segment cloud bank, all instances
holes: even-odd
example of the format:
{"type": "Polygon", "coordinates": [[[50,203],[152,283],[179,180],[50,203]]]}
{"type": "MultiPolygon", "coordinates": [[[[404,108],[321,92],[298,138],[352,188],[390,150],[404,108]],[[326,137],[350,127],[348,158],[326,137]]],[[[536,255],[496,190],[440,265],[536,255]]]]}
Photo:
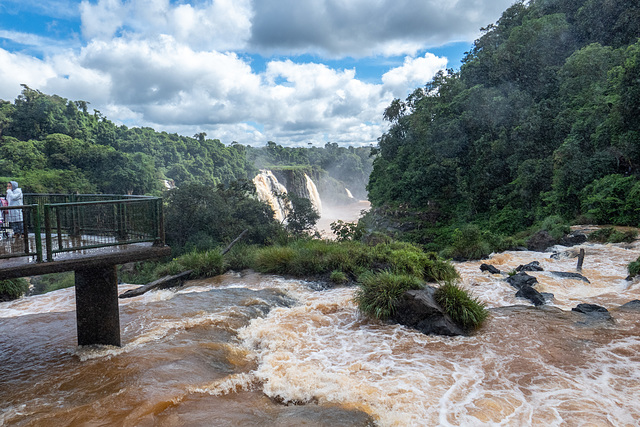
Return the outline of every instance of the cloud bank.
{"type": "MultiPolygon", "coordinates": [[[[27,5],[59,25],[75,7],[80,35],[74,39],[57,39],[50,35],[0,28],[0,38],[24,48],[6,48],[0,43],[0,99],[11,100],[19,94],[21,82],[49,94],[56,94],[74,100],[85,100],[114,122],[189,135],[204,131],[208,136],[229,143],[263,145],[270,140],[283,145],[323,144],[329,141],[345,145],[369,145],[387,129],[381,114],[393,98],[403,98],[414,89],[427,83],[437,71],[448,66],[448,58],[427,52],[429,48],[457,41],[471,42],[478,34],[479,28],[495,21],[511,1],[495,0],[422,1],[396,0],[322,0],[307,2],[296,0],[231,0],[197,1],[139,0],[58,1],[60,17],[33,0],[22,0],[27,5]],[[378,77],[362,79],[358,71],[358,60],[377,61],[378,77]],[[340,59],[349,58],[356,66],[340,66],[340,59]]],[[[21,6],[14,0],[5,0],[7,9],[18,10],[21,6]]]]}

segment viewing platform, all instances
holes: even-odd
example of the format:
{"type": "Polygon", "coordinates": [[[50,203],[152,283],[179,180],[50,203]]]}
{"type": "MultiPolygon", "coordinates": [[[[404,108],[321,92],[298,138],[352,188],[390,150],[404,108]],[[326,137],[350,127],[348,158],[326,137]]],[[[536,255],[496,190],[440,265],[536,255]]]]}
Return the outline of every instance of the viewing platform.
{"type": "Polygon", "coordinates": [[[116,265],[168,256],[172,250],[165,244],[162,199],[157,197],[122,195],[89,195],[25,194],[23,206],[0,207],[3,222],[0,232],[0,280],[67,271],[75,271],[76,308],[79,345],[102,344],[120,346],[120,333],[116,265]],[[11,224],[6,221],[10,210],[22,210],[24,233],[20,236],[13,236],[11,224]]]}

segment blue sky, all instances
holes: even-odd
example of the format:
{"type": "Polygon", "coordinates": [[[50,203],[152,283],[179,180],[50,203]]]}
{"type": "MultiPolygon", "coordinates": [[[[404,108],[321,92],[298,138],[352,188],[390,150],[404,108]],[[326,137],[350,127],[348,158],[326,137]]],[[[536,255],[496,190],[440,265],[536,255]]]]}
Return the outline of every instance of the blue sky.
{"type": "Polygon", "coordinates": [[[20,94],[21,84],[72,100],[84,100],[113,122],[130,126],[150,126],[157,130],[190,136],[202,131],[228,145],[233,141],[258,146],[270,141],[289,146],[323,145],[328,142],[357,146],[373,144],[388,126],[381,118],[385,107],[395,98],[401,98],[429,81],[440,68],[459,68],[461,59],[480,33],[480,28],[496,21],[513,0],[206,0],[184,1],[156,0],[0,0],[0,99],[12,101],[20,94]]]}

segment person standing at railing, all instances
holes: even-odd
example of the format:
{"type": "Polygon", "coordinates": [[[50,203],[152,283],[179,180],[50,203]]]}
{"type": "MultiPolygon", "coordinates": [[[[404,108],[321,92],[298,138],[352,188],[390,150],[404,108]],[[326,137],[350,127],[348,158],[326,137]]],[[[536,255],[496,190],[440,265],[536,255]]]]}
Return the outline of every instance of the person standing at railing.
{"type": "MultiPolygon", "coordinates": [[[[23,214],[21,209],[12,209],[8,211],[8,220],[13,230],[15,238],[17,239],[21,238],[23,233],[23,214]]],[[[19,206],[23,205],[23,194],[16,181],[10,181],[7,186],[7,199],[9,206],[19,206]]]]}

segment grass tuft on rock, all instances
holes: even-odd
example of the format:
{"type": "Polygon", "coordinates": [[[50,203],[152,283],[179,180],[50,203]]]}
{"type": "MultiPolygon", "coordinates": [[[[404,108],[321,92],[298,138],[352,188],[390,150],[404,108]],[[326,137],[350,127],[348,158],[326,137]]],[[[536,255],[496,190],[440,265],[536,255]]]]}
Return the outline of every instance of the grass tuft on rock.
{"type": "Polygon", "coordinates": [[[423,282],[417,277],[404,274],[395,274],[388,271],[378,272],[379,273],[367,272],[361,276],[359,282],[360,286],[354,295],[354,300],[362,313],[377,319],[383,320],[388,318],[394,314],[398,301],[406,291],[413,289],[420,289],[424,287],[423,282]]]}
{"type": "Polygon", "coordinates": [[[628,264],[628,270],[629,276],[633,277],[637,276],[640,272],[640,257],[628,264]]]}
{"type": "Polygon", "coordinates": [[[472,296],[466,289],[462,288],[459,284],[450,281],[442,284],[436,290],[434,296],[435,300],[457,325],[466,330],[474,330],[480,327],[484,321],[488,316],[488,311],[483,303],[472,296]]]}

